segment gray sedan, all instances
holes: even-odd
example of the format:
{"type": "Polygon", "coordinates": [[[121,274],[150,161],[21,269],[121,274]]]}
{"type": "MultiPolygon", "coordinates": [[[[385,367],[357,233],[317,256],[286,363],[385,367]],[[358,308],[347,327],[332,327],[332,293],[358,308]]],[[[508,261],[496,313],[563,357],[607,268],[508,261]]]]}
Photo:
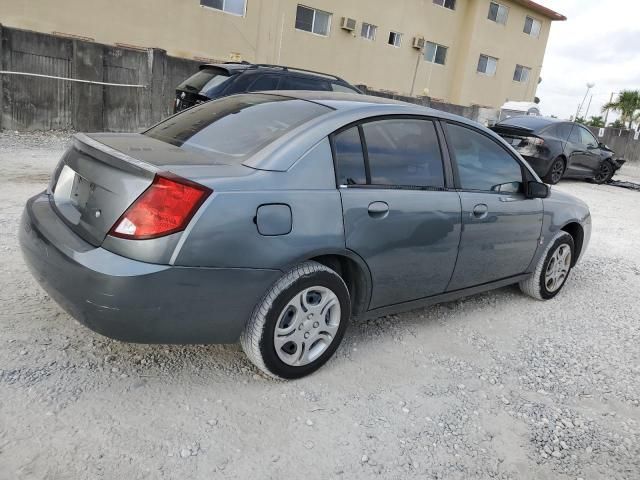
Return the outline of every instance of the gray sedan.
{"type": "Polygon", "coordinates": [[[484,127],[457,116],[417,106],[367,96],[316,92],[282,92],[238,95],[203,104],[169,118],[141,134],[77,134],[56,168],[48,189],[27,201],[19,236],[24,256],[35,278],[63,308],[88,327],[111,338],[144,343],[240,343],[248,356],[265,373],[279,378],[297,378],[313,372],[333,356],[352,317],[386,315],[517,283],[524,292],[540,300],[556,297],[589,242],[591,227],[589,209],[579,200],[549,188],[505,141],[484,127]]]}

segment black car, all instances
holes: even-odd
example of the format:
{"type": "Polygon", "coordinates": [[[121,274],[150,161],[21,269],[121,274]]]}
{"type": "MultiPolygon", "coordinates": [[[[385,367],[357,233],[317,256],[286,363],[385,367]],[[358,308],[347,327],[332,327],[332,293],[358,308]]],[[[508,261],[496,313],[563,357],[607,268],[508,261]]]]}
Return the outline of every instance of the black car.
{"type": "Polygon", "coordinates": [[[174,106],[174,113],[200,103],[233,94],[259,91],[280,90],[299,90],[328,91],[352,93],[362,93],[361,91],[344,80],[336,76],[313,71],[277,65],[264,64],[238,63],[229,62],[218,64],[205,64],[200,66],[200,70],[176,87],[176,98],[174,106]]]}
{"type": "Polygon", "coordinates": [[[614,158],[614,152],[601,142],[585,127],[577,123],[539,116],[519,116],[506,119],[491,127],[518,151],[546,183],[557,184],[562,177],[591,179],[597,183],[608,182],[625,161],[614,158]]]}

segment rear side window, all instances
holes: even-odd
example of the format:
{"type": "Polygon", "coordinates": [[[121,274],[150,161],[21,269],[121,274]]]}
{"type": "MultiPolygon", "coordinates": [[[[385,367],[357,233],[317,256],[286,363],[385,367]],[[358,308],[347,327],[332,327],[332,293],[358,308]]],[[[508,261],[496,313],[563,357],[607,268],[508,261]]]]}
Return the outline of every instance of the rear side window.
{"type": "Polygon", "coordinates": [[[376,185],[410,186],[427,187],[444,187],[444,180],[443,167],[440,149],[435,127],[432,121],[417,119],[390,119],[366,123],[362,126],[366,143],[371,180],[371,184],[376,185]]]}
{"type": "Polygon", "coordinates": [[[448,137],[450,145],[454,151],[461,187],[466,190],[476,190],[496,192],[517,193],[522,191],[522,172],[520,164],[502,147],[489,138],[471,129],[454,124],[448,124],[448,137]]]}
{"type": "Polygon", "coordinates": [[[280,77],[273,75],[262,75],[249,87],[248,91],[252,92],[257,91],[277,90],[280,77]]]}
{"type": "Polygon", "coordinates": [[[285,78],[282,85],[279,89],[288,90],[303,90],[322,91],[326,91],[330,90],[329,86],[329,82],[325,80],[318,80],[310,78],[290,76],[285,78]]]}
{"type": "Polygon", "coordinates": [[[337,175],[337,181],[338,185],[363,185],[367,183],[364,157],[361,142],[359,131],[357,127],[353,127],[349,129],[339,133],[334,138],[334,148],[336,159],[337,175]]]}
{"type": "Polygon", "coordinates": [[[572,125],[571,128],[569,137],[569,141],[576,144],[581,144],[582,142],[582,138],[581,136],[579,127],[576,125],[572,125]]]}
{"type": "Polygon", "coordinates": [[[210,69],[206,68],[196,73],[180,84],[177,88],[179,90],[197,93],[201,92],[206,95],[219,89],[224,83],[230,79],[229,73],[221,69],[210,69]]]}
{"type": "Polygon", "coordinates": [[[359,93],[358,91],[353,88],[340,84],[333,82],[331,84],[331,90],[335,92],[352,93],[359,93]]]}
{"type": "Polygon", "coordinates": [[[302,100],[274,95],[256,94],[246,94],[211,101],[187,110],[164,121],[143,133],[148,136],[187,150],[192,150],[211,155],[213,158],[232,163],[240,163],[288,132],[312,119],[331,111],[329,107],[302,100]]]}

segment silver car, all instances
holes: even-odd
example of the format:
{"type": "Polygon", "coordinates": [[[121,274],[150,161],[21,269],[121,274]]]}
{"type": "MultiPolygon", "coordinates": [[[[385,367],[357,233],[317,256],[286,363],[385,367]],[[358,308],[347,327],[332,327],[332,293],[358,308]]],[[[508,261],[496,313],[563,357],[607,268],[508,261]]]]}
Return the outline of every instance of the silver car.
{"type": "Polygon", "coordinates": [[[148,343],[240,343],[251,361],[270,376],[292,379],[309,374],[326,362],[337,348],[352,317],[386,315],[517,283],[525,293],[542,300],[556,297],[589,242],[591,228],[590,212],[583,202],[546,186],[523,159],[500,137],[476,123],[440,111],[363,95],[313,92],[282,92],[238,95],[203,104],[169,118],[141,134],[77,134],[56,168],[48,189],[27,202],[19,233],[24,257],[37,280],[66,311],[94,331],[124,341],[148,343]]]}

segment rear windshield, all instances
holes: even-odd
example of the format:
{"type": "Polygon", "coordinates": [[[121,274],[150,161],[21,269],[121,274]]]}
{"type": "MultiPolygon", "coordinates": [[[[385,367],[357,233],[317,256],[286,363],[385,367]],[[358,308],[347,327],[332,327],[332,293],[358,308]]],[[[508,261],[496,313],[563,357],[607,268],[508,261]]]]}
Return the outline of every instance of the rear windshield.
{"type": "Polygon", "coordinates": [[[201,92],[205,94],[210,91],[221,85],[230,78],[229,73],[222,69],[203,69],[190,77],[179,85],[178,85],[177,89],[196,93],[197,92],[201,92]]]}
{"type": "Polygon", "coordinates": [[[244,94],[224,98],[199,105],[174,116],[147,130],[144,134],[153,138],[185,149],[214,155],[216,159],[240,163],[288,132],[312,119],[329,112],[332,108],[303,100],[274,95],[256,94],[244,94]]]}

